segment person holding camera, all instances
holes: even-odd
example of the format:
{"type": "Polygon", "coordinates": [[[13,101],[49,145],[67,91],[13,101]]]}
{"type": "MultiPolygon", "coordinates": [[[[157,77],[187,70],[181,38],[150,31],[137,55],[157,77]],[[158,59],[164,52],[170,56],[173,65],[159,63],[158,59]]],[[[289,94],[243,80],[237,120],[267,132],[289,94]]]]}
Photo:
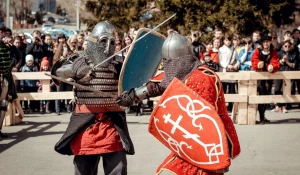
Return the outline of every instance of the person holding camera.
{"type": "Polygon", "coordinates": [[[27,44],[26,53],[26,55],[32,55],[34,57],[34,61],[37,66],[40,67],[40,64],[42,59],[45,55],[45,49],[43,41],[41,38],[41,32],[37,30],[36,30],[32,32],[33,38],[33,39],[32,43],[27,44]]]}

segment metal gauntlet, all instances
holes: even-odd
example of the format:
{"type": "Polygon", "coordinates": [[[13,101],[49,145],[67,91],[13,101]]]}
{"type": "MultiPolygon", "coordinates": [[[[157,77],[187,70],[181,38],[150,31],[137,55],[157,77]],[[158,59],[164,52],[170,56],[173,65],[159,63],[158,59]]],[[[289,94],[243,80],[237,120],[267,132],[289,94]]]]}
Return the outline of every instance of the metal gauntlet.
{"type": "Polygon", "coordinates": [[[67,64],[62,66],[56,70],[56,75],[59,77],[67,79],[68,78],[74,78],[75,76],[74,72],[72,70],[72,64],[67,64]]]}
{"type": "Polygon", "coordinates": [[[139,101],[143,101],[141,100],[145,99],[149,97],[149,92],[145,83],[144,85],[138,88],[133,89],[135,90],[135,98],[138,98],[139,101]]]}

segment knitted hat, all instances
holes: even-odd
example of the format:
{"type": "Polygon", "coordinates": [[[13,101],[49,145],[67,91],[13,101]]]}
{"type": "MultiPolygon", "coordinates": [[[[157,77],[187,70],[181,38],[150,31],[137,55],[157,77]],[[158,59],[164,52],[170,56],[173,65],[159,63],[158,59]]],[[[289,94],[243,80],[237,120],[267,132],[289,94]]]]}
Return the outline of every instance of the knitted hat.
{"type": "Polygon", "coordinates": [[[49,68],[49,62],[47,58],[48,57],[43,57],[40,68],[40,71],[42,71],[42,67],[44,66],[48,66],[48,70],[49,68]]]}
{"type": "Polygon", "coordinates": [[[30,61],[34,61],[34,59],[32,55],[30,54],[28,54],[28,56],[27,54],[25,58],[26,62],[30,61]]]}

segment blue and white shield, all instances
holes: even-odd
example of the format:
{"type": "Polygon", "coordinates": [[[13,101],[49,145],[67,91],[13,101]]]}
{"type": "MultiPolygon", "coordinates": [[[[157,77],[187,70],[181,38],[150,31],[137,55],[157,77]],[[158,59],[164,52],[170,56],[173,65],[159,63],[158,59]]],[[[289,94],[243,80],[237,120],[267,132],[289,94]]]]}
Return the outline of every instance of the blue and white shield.
{"type": "MultiPolygon", "coordinates": [[[[152,32],[137,42],[131,45],[127,54],[124,61],[121,71],[119,79],[119,85],[118,90],[120,95],[124,91],[128,91],[132,88],[139,87],[148,82],[150,78],[154,76],[161,62],[162,56],[162,46],[164,41],[166,37],[161,34],[157,32],[152,32]]],[[[151,29],[141,28],[138,32],[133,42],[139,38],[147,33],[151,29]]]]}

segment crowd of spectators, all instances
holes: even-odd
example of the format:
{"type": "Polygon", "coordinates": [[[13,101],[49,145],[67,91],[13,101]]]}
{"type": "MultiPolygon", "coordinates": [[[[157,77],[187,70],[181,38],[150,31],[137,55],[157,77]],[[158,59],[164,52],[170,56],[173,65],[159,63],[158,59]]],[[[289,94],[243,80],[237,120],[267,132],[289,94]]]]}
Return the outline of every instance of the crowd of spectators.
{"type": "MultiPolygon", "coordinates": [[[[33,39],[31,43],[26,43],[26,39],[24,33],[20,32],[13,35],[11,30],[6,28],[6,37],[10,39],[10,42],[14,51],[11,52],[11,66],[13,72],[26,72],[49,71],[56,61],[75,52],[85,50],[87,46],[86,38],[91,34],[91,30],[81,31],[76,35],[70,36],[68,39],[64,34],[60,34],[56,40],[52,40],[51,35],[45,34],[44,36],[38,29],[32,32],[33,39]]],[[[238,34],[229,35],[225,34],[219,29],[214,30],[214,38],[201,44],[200,40],[201,36],[199,32],[193,32],[187,37],[191,43],[195,55],[201,62],[217,72],[251,71],[252,67],[251,60],[255,49],[262,50],[261,35],[260,31],[254,31],[251,36],[242,36],[238,34]]],[[[299,52],[300,42],[300,31],[296,29],[292,31],[286,31],[283,37],[283,41],[279,44],[276,36],[272,36],[272,49],[275,49],[278,54],[280,62],[280,71],[285,71],[300,70],[299,52]]],[[[71,105],[68,100],[66,103],[61,103],[61,100],[56,100],[55,105],[51,105],[51,101],[42,101],[38,103],[31,101],[28,107],[28,102],[24,102],[25,113],[30,113],[37,111],[49,113],[54,110],[59,116],[61,109],[71,113],[71,105]]],[[[137,29],[131,28],[127,33],[117,35],[115,42],[115,51],[118,52],[123,48],[131,44],[137,33],[137,29]]],[[[42,81],[34,80],[25,80],[19,82],[18,87],[19,92],[42,92],[42,81]]],[[[224,93],[237,94],[237,82],[230,80],[223,80],[224,93]]],[[[268,91],[270,95],[273,84],[275,85],[274,94],[282,94],[282,80],[275,80],[277,81],[268,80],[268,91]]],[[[55,86],[52,82],[51,87],[51,91],[71,91],[73,87],[70,85],[62,83],[60,86],[55,86]]],[[[272,111],[285,113],[288,112],[289,104],[275,104],[272,111]]],[[[291,93],[295,94],[297,89],[298,95],[300,92],[300,80],[292,80],[292,86],[291,93]]],[[[177,32],[176,28],[172,26],[168,26],[168,33],[177,32]]],[[[228,110],[232,110],[233,104],[229,103],[228,110]]],[[[121,53],[124,57],[128,49],[121,53]]]]}
{"type": "MultiPolygon", "coordinates": [[[[263,52],[263,42],[262,37],[269,40],[271,44],[270,49],[276,52],[280,63],[280,67],[279,71],[300,71],[300,59],[299,55],[300,47],[300,32],[297,28],[292,31],[285,31],[283,35],[283,40],[279,44],[277,36],[269,34],[262,35],[259,31],[254,31],[251,36],[242,36],[239,34],[228,35],[223,33],[219,28],[214,31],[214,38],[211,40],[204,43],[199,42],[200,34],[196,32],[193,32],[187,37],[191,43],[196,57],[198,57],[201,62],[209,67],[216,72],[228,72],[249,71],[253,71],[252,63],[251,61],[255,52],[259,53],[263,52]]],[[[266,95],[270,95],[272,92],[277,95],[282,94],[282,88],[283,80],[266,80],[266,95]],[[274,91],[272,91],[272,87],[274,87],[274,91]]],[[[233,94],[237,93],[237,89],[238,89],[236,81],[228,80],[223,80],[222,82],[223,88],[225,93],[233,94]]],[[[266,106],[274,112],[287,113],[291,106],[290,104],[269,104],[266,106]]],[[[296,94],[296,89],[299,95],[300,93],[300,80],[292,80],[291,94],[296,94]]],[[[168,31],[168,33],[177,32],[175,28],[171,26],[168,31]]],[[[232,110],[233,104],[229,103],[227,107],[230,112],[232,110]]]]}

